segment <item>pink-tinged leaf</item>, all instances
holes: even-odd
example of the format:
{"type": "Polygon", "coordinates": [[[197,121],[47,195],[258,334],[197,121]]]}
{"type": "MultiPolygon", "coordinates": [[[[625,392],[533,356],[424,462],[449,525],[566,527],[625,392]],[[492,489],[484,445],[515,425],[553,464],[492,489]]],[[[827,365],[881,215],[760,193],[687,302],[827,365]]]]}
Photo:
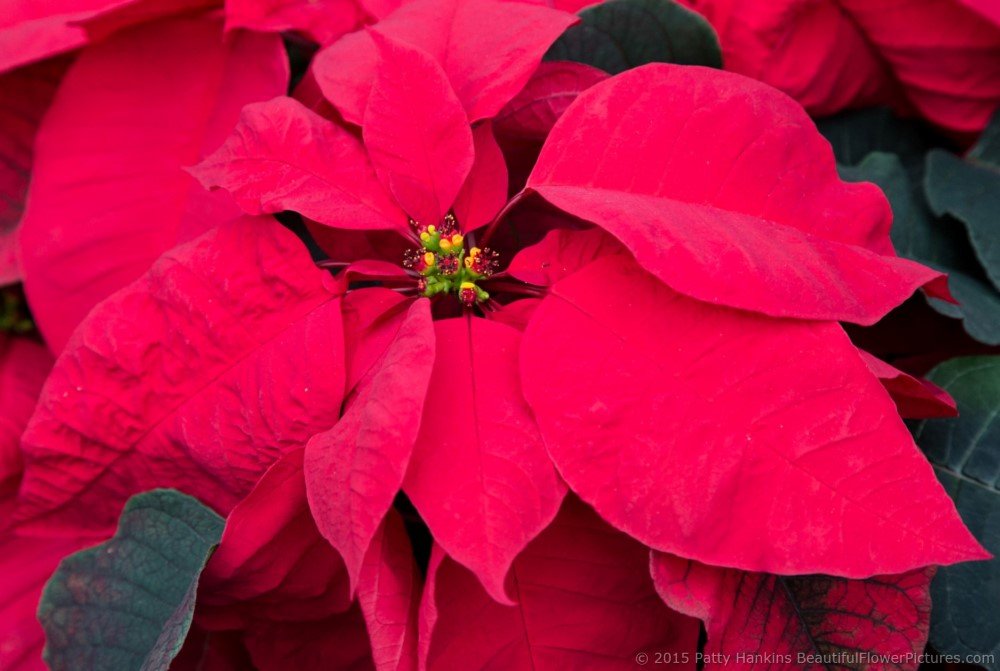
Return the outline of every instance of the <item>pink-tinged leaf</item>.
{"type": "Polygon", "coordinates": [[[666,554],[652,552],[651,570],[658,592],[669,607],[705,621],[708,638],[705,650],[706,670],[739,669],[748,671],[781,668],[821,671],[832,668],[914,671],[927,641],[931,606],[929,588],[934,568],[922,568],[900,575],[876,576],[859,581],[828,576],[779,576],[717,568],[666,554]]]}
{"type": "MultiPolygon", "coordinates": [[[[492,117],[526,84],[547,49],[578,18],[565,12],[519,2],[499,2],[495,0],[415,0],[407,3],[377,24],[379,33],[423,50],[441,66],[463,106],[471,123],[492,117]]],[[[378,71],[377,53],[369,33],[354,33],[318,53],[312,66],[316,79],[328,100],[337,108],[348,122],[362,124],[369,94],[378,71]]]]}
{"type": "Polygon", "coordinates": [[[409,307],[392,340],[354,389],[341,419],[333,428],[317,435],[308,442],[305,452],[306,485],[310,507],[322,534],[343,557],[354,589],[368,548],[400,488],[419,429],[435,355],[429,300],[418,300],[409,307]]]}
{"type": "Polygon", "coordinates": [[[271,622],[261,621],[247,628],[244,640],[257,671],[346,671],[377,671],[372,658],[364,620],[359,607],[355,605],[349,611],[325,619],[306,622],[271,622]]]}
{"type": "Polygon", "coordinates": [[[605,257],[553,286],[525,331],[520,361],[525,395],[537,419],[549,453],[568,485],[606,520],[650,547],[714,565],[781,574],[823,573],[853,577],[902,572],[930,564],[949,564],[988,556],[967,530],[896,412],[895,406],[838,324],[772,318],[692,300],[663,285],[627,257],[605,257]]]}
{"type": "Polygon", "coordinates": [[[441,558],[436,567],[432,560],[424,604],[428,640],[422,667],[429,671],[460,669],[533,669],[537,671],[561,671],[567,669],[635,670],[637,652],[678,656],[674,668],[694,670],[699,628],[698,621],[669,610],[657,596],[647,572],[648,550],[602,521],[591,510],[572,497],[567,500],[555,521],[515,559],[512,572],[517,605],[505,606],[492,600],[469,572],[450,558],[441,558]]]}
{"type": "Polygon", "coordinates": [[[873,374],[878,377],[895,402],[900,416],[907,418],[954,417],[959,414],[955,401],[945,390],[926,380],[916,378],[863,351],[859,350],[860,355],[873,374]]]}
{"type": "Polygon", "coordinates": [[[337,228],[361,230],[382,229],[408,230],[407,216],[391,199],[378,180],[361,142],[344,129],[321,117],[293,99],[282,97],[263,103],[248,105],[243,111],[235,130],[224,145],[190,171],[207,187],[219,187],[229,191],[243,210],[251,214],[272,213],[292,209],[320,223],[337,228]]]}
{"type": "Polygon", "coordinates": [[[21,276],[17,250],[17,228],[22,214],[31,172],[34,140],[37,128],[55,93],[56,89],[70,62],[68,58],[58,58],[28,66],[0,76],[0,286],[19,281],[21,276]]]}
{"type": "Polygon", "coordinates": [[[983,129],[1000,103],[1000,26],[985,19],[977,12],[954,0],[921,0],[901,5],[893,0],[845,0],[831,3],[846,14],[889,65],[894,75],[902,84],[909,100],[922,116],[944,128],[963,133],[977,133],[983,129]]]}
{"type": "Polygon", "coordinates": [[[431,391],[403,488],[440,545],[457,561],[470,568],[495,600],[510,604],[512,596],[504,587],[513,558],[554,519],[566,491],[544,449],[535,421],[522,396],[516,364],[522,333],[498,322],[469,317],[434,322],[438,346],[430,386],[431,391]]]}
{"type": "Polygon", "coordinates": [[[53,357],[43,345],[27,337],[16,337],[0,332],[0,430],[0,483],[20,475],[22,466],[20,447],[21,436],[35,408],[40,391],[53,363],[53,357]]]}
{"type": "Polygon", "coordinates": [[[376,174],[397,203],[410,217],[424,224],[437,224],[450,209],[474,162],[473,137],[463,109],[441,67],[428,55],[415,47],[383,36],[373,30],[371,34],[379,54],[379,63],[364,117],[363,138],[376,174]]]}
{"type": "Polygon", "coordinates": [[[20,234],[21,259],[26,292],[39,328],[53,352],[61,351],[73,330],[96,303],[139,277],[166,250],[240,214],[225,194],[208,194],[183,170],[215,148],[228,135],[243,104],[276,95],[287,85],[288,65],[279,37],[244,33],[223,44],[221,22],[201,18],[159,22],[122,33],[83,52],[68,72],[38,132],[32,179],[20,234]]]}
{"type": "Polygon", "coordinates": [[[371,543],[360,572],[358,587],[358,598],[367,626],[374,662],[378,671],[415,671],[417,667],[417,619],[422,590],[422,581],[402,519],[394,510],[390,510],[371,543]]]}
{"type": "Polygon", "coordinates": [[[364,22],[364,14],[358,3],[351,0],[226,0],[226,31],[242,28],[265,32],[298,31],[322,45],[330,44],[340,37],[360,27],[364,22]]]}
{"type": "Polygon", "coordinates": [[[247,497],[230,512],[220,544],[201,575],[198,600],[200,621],[204,624],[208,617],[227,628],[242,628],[252,619],[293,620],[317,619],[348,610],[351,602],[347,575],[341,558],[319,533],[308,507],[303,469],[303,449],[299,448],[285,455],[271,466],[247,497]]]}
{"type": "Polygon", "coordinates": [[[99,305],[75,333],[48,380],[23,440],[25,470],[18,513],[37,532],[67,529],[108,533],[113,527],[128,496],[154,487],[173,487],[190,494],[224,515],[247,494],[272,462],[337,421],[344,387],[343,342],[339,295],[329,290],[330,276],[315,267],[301,241],[274,221],[242,219],[225,225],[163,255],[141,279],[99,305]]]}
{"type": "Polygon", "coordinates": [[[788,94],[815,116],[827,116],[848,108],[902,103],[902,90],[876,49],[869,43],[848,14],[834,1],[773,0],[765,3],[753,3],[736,0],[681,0],[681,4],[688,6],[705,16],[718,33],[726,69],[764,82],[788,94]]]}
{"type": "Polygon", "coordinates": [[[583,91],[608,78],[608,74],[592,66],[573,62],[556,61],[541,63],[523,89],[497,114],[494,123],[498,133],[506,136],[540,141],[545,139],[552,128],[568,107],[583,91]]]}
{"type": "Polygon", "coordinates": [[[475,159],[470,172],[456,198],[453,210],[460,227],[465,231],[474,230],[489,223],[507,202],[508,190],[508,179],[507,170],[503,154],[493,134],[492,126],[488,121],[476,126],[473,132],[474,150],[475,159]]]}
{"type": "Polygon", "coordinates": [[[557,229],[550,231],[542,241],[520,251],[512,260],[506,271],[510,275],[524,282],[539,286],[548,287],[576,272],[595,260],[604,256],[619,254],[629,255],[627,251],[618,240],[600,228],[595,228],[590,230],[580,231],[557,229]]]}
{"type": "Polygon", "coordinates": [[[39,539],[19,538],[8,533],[0,537],[0,574],[4,575],[0,583],[0,665],[0,669],[7,671],[47,671],[48,667],[42,660],[42,652],[45,641],[44,632],[36,616],[42,589],[64,557],[83,548],[87,543],[72,539],[39,539]]]}
{"type": "Polygon", "coordinates": [[[560,209],[602,226],[625,244],[643,267],[681,293],[702,300],[778,316],[872,323],[941,274],[893,255],[888,233],[892,215],[885,197],[873,184],[840,182],[831,150],[803,110],[784,94],[741,76],[705,68],[652,64],[626,72],[584,92],[556,124],[526,185],[560,209]],[[598,151],[585,138],[607,138],[598,151]]]}

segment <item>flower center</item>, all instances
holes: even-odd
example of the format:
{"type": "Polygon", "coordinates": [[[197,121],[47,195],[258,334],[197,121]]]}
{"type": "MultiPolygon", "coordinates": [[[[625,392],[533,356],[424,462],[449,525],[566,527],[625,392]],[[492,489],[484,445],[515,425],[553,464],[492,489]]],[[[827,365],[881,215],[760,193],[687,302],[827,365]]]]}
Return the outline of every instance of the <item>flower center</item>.
{"type": "Polygon", "coordinates": [[[466,250],[464,237],[459,231],[454,214],[448,213],[439,225],[422,225],[411,219],[410,224],[416,231],[422,246],[408,251],[403,266],[419,274],[418,288],[422,296],[429,297],[439,294],[453,294],[467,307],[489,300],[489,294],[476,283],[489,277],[497,267],[497,254],[487,248],[472,247],[466,250]]]}

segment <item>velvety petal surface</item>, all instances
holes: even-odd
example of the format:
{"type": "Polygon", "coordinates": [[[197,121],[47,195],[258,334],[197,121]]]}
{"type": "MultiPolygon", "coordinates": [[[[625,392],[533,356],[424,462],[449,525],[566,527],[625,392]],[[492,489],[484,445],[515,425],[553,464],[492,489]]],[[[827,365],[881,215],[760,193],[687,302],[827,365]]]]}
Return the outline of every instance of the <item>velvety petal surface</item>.
{"type": "MultiPolygon", "coordinates": [[[[471,122],[492,117],[526,84],[547,49],[566,28],[578,20],[573,15],[544,7],[518,2],[499,2],[495,0],[416,0],[406,4],[378,23],[378,33],[422,49],[441,65],[471,122]]],[[[376,76],[378,57],[369,33],[355,33],[321,51],[312,66],[317,81],[327,99],[336,107],[348,122],[362,124],[369,94],[376,76]]]]}
{"type": "Polygon", "coordinates": [[[343,343],[339,293],[329,290],[329,275],[315,267],[300,240],[272,220],[241,219],[227,224],[163,255],[143,277],[101,304],[74,335],[47,382],[23,441],[26,465],[18,514],[38,533],[68,529],[98,533],[111,531],[127,497],[154,487],[180,488],[225,515],[251,488],[274,460],[337,422],[344,388],[343,343]]]}
{"type": "Polygon", "coordinates": [[[404,42],[389,38],[373,31],[371,35],[379,56],[375,77],[364,115],[363,140],[376,174],[396,202],[411,218],[426,225],[438,223],[451,207],[474,162],[473,138],[464,111],[443,70],[427,53],[404,42]]]}
{"type": "Polygon", "coordinates": [[[912,671],[918,667],[918,656],[924,652],[930,621],[930,584],[934,568],[919,569],[900,575],[886,575],[857,580],[823,576],[779,576],[722,569],[654,552],[651,570],[658,592],[672,609],[704,620],[707,630],[706,669],[719,670],[728,668],[762,670],[776,667],[818,671],[834,668],[861,668],[876,671],[912,671]]]}
{"type": "Polygon", "coordinates": [[[322,535],[343,555],[354,589],[370,544],[399,490],[417,437],[435,358],[435,330],[431,321],[429,300],[415,301],[387,327],[395,330],[392,338],[354,387],[341,419],[332,429],[316,435],[307,444],[305,454],[306,483],[310,506],[322,535]]]}
{"type": "Polygon", "coordinates": [[[425,658],[421,667],[431,671],[458,669],[533,669],[537,671],[560,671],[566,669],[600,669],[628,671],[637,668],[636,653],[688,653],[687,663],[677,663],[676,668],[693,670],[699,627],[697,621],[670,610],[660,601],[644,569],[649,560],[646,549],[622,533],[613,530],[578,500],[569,498],[552,524],[515,559],[512,572],[516,605],[504,606],[491,599],[472,574],[435,547],[423,604],[425,658]]]}
{"type": "Polygon", "coordinates": [[[520,364],[525,396],[534,412],[550,455],[568,484],[607,521],[651,547],[715,565],[782,574],[824,573],[854,577],[901,572],[929,564],[948,564],[987,556],[965,527],[899,418],[893,403],[838,324],[775,319],[691,300],[663,285],[628,258],[616,255],[601,259],[554,285],[534,314],[524,335],[520,364]]]}
{"type": "Polygon", "coordinates": [[[240,214],[226,194],[208,194],[184,170],[218,146],[230,131],[243,104],[278,94],[287,84],[288,64],[279,37],[242,32],[223,44],[221,22],[203,17],[160,22],[119,34],[81,54],[65,78],[37,134],[32,180],[19,238],[25,287],[38,327],[55,353],[61,351],[74,328],[97,302],[136,279],[166,250],[240,214]]]}
{"type": "Polygon", "coordinates": [[[523,398],[516,365],[522,333],[504,324],[471,317],[435,321],[436,351],[429,396],[403,487],[438,542],[454,559],[473,570],[493,599],[509,603],[512,594],[504,587],[513,558],[555,517],[566,490],[545,452],[534,418],[523,398]]]}
{"type": "Polygon", "coordinates": [[[646,269],[680,292],[699,299],[779,316],[872,323],[925,284],[941,277],[939,273],[893,255],[888,235],[891,213],[884,195],[872,184],[847,184],[839,180],[829,144],[817,133],[811,120],[792,100],[765,85],[737,75],[704,68],[654,64],[637,68],[589,89],[574,102],[552,130],[526,187],[561,209],[603,227],[622,241],[646,269]],[[598,150],[581,138],[608,138],[598,150]]]}
{"type": "Polygon", "coordinates": [[[249,105],[243,110],[236,128],[225,144],[191,171],[206,188],[222,188],[229,192],[243,210],[251,214],[271,213],[292,210],[328,226],[347,229],[394,229],[404,232],[408,230],[407,216],[393,201],[377,178],[361,142],[346,130],[321,117],[293,99],[282,97],[263,103],[249,105]]]}

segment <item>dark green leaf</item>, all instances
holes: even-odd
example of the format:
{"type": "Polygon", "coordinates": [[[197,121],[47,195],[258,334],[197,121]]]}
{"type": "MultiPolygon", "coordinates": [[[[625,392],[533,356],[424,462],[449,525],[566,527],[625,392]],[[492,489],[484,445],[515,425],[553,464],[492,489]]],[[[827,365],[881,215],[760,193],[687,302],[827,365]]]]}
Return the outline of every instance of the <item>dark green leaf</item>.
{"type": "MultiPolygon", "coordinates": [[[[953,394],[961,414],[958,418],[926,420],[914,424],[914,437],[934,466],[939,479],[953,499],[963,519],[980,542],[995,555],[1000,554],[1000,399],[1000,356],[959,357],[940,365],[927,377],[953,394]]],[[[992,654],[994,662],[982,664],[989,669],[1000,670],[1000,607],[1000,558],[989,561],[973,562],[941,568],[932,584],[933,609],[930,642],[939,652],[966,656],[977,654],[992,654]]]]}
{"type": "Polygon", "coordinates": [[[721,51],[716,34],[708,22],[698,14],[670,0],[609,0],[604,3],[586,8],[579,12],[582,22],[570,28],[554,43],[545,56],[546,61],[562,60],[573,61],[594,66],[612,74],[617,74],[638,66],[653,62],[722,67],[721,51]]]}
{"type": "Polygon", "coordinates": [[[965,161],[943,150],[933,150],[927,157],[925,188],[929,203],[933,211],[939,215],[949,214],[964,223],[977,255],[995,288],[1000,289],[1000,164],[987,162],[988,156],[977,160],[965,161]]]}
{"type": "Polygon", "coordinates": [[[876,152],[869,155],[856,166],[839,166],[841,177],[848,181],[869,181],[878,185],[889,199],[893,212],[892,240],[898,254],[949,274],[949,283],[953,296],[960,302],[958,306],[930,298],[929,304],[940,313],[953,318],[961,318],[966,332],[978,341],[991,345],[1000,344],[1000,295],[985,276],[964,229],[954,218],[936,218],[926,205],[919,185],[912,182],[898,157],[889,153],[876,152]]]}
{"type": "Polygon", "coordinates": [[[65,558],[45,588],[38,614],[46,634],[45,660],[53,671],[165,671],[183,644],[192,619],[199,576],[222,533],[224,522],[220,517],[194,499],[173,490],[158,490],[134,496],[124,508],[116,534],[109,541],[65,558]]]}
{"type": "Polygon", "coordinates": [[[909,173],[911,166],[922,165],[924,155],[931,149],[946,142],[924,124],[915,120],[897,118],[889,108],[871,108],[862,110],[845,112],[816,121],[817,128],[831,144],[838,164],[856,165],[873,152],[895,153],[909,173]]]}

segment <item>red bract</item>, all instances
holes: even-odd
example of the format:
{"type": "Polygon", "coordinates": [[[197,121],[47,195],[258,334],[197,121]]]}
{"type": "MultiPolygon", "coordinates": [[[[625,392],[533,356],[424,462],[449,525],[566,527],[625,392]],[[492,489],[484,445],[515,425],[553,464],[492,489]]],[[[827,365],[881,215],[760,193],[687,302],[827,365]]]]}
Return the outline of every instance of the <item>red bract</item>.
{"type": "Polygon", "coordinates": [[[37,135],[32,183],[20,233],[25,290],[39,328],[54,352],[60,352],[75,327],[95,304],[140,276],[161,253],[240,213],[229,197],[205,193],[182,168],[197,162],[219,143],[231,129],[243,104],[279,94],[287,84],[287,62],[278,37],[242,33],[223,44],[221,22],[204,17],[163,22],[130,30],[84,52],[70,69],[37,135]]]}
{"type": "Polygon", "coordinates": [[[165,254],[140,280],[114,295],[94,310],[72,339],[48,381],[23,441],[26,465],[18,516],[39,532],[66,529],[110,532],[127,497],[157,486],[171,486],[197,496],[217,510],[227,511],[245,496],[274,459],[336,423],[344,390],[344,371],[340,297],[292,234],[268,221],[237,220],[165,254]],[[261,387],[282,381],[270,394],[260,394],[261,387]]]}
{"type": "Polygon", "coordinates": [[[226,0],[226,30],[242,28],[260,31],[275,32],[290,30],[301,32],[321,44],[329,44],[341,36],[358,28],[368,19],[368,3],[351,0],[274,0],[226,0]]]}
{"type": "MultiPolygon", "coordinates": [[[[482,0],[417,0],[403,6],[378,24],[377,31],[383,35],[421,49],[441,66],[472,123],[493,116],[524,86],[547,48],[576,18],[568,14],[533,5],[482,0]]],[[[378,55],[370,33],[357,32],[318,53],[311,68],[323,93],[347,121],[361,125],[378,69],[378,55]]]]}
{"type": "Polygon", "coordinates": [[[890,0],[857,0],[809,2],[801,0],[761,3],[749,3],[730,0],[687,0],[687,4],[706,16],[718,31],[727,69],[757,78],[789,93],[815,115],[826,115],[851,107],[892,103],[905,110],[911,106],[921,115],[944,128],[962,133],[980,132],[1000,102],[1000,24],[994,4],[977,0],[923,0],[899,4],[890,0]]]}
{"type": "MultiPolygon", "coordinates": [[[[294,237],[269,218],[232,222],[166,254],[136,282],[99,305],[78,329],[50,379],[24,441],[27,465],[19,517],[39,533],[77,524],[106,531],[127,495],[151,486],[177,486],[230,515],[227,533],[206,578],[199,630],[236,626],[255,664],[262,669],[357,664],[359,668],[634,668],[637,653],[694,653],[697,623],[663,605],[648,575],[649,548],[740,572],[823,572],[859,578],[984,557],[908,435],[891,398],[837,321],[872,323],[923,286],[946,296],[941,274],[895,256],[887,235],[891,213],[877,188],[840,182],[829,146],[791,99],[741,75],[655,64],[606,80],[578,67],[546,67],[530,92],[512,104],[554,37],[575,19],[545,7],[478,0],[414,0],[366,32],[355,33],[328,47],[314,67],[316,82],[347,122],[338,124],[287,97],[247,106],[228,141],[192,171],[205,185],[225,189],[253,215],[293,209],[329,231],[323,247],[344,246],[317,267],[294,237]],[[490,118],[521,103],[496,122],[546,141],[524,191],[505,203],[509,174],[490,118]],[[434,538],[433,552],[415,638],[417,578],[394,501],[402,488],[434,538]],[[259,604],[285,615],[302,600],[303,622],[271,621],[259,604]],[[308,560],[323,536],[337,550],[325,549],[318,565],[308,560]],[[227,621],[240,600],[250,620],[227,621]],[[567,72],[548,88],[541,75],[567,72]],[[372,648],[357,643],[366,624],[372,648]]],[[[917,625],[902,634],[915,647],[925,632],[917,625]]]]}

